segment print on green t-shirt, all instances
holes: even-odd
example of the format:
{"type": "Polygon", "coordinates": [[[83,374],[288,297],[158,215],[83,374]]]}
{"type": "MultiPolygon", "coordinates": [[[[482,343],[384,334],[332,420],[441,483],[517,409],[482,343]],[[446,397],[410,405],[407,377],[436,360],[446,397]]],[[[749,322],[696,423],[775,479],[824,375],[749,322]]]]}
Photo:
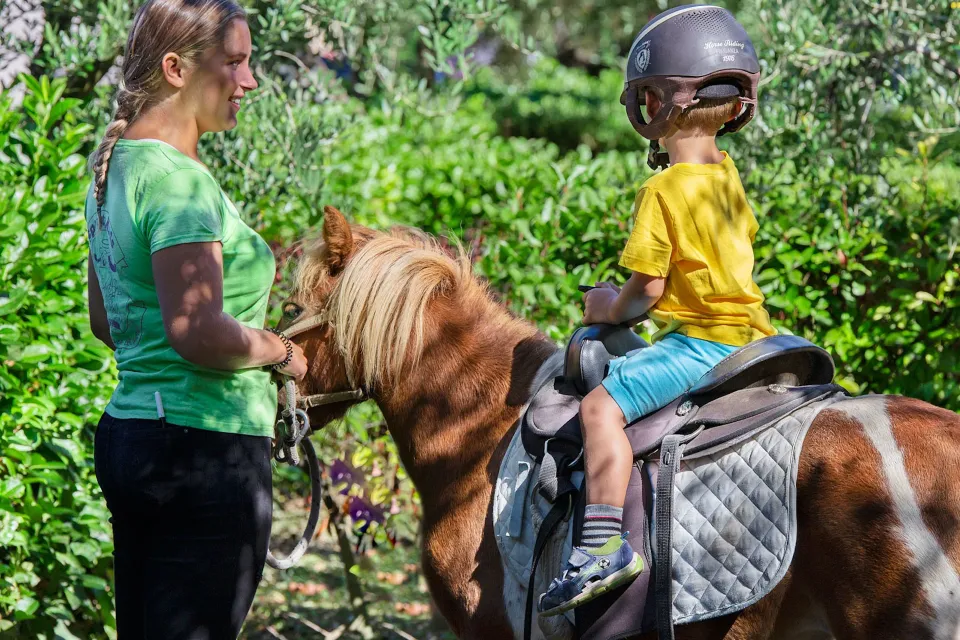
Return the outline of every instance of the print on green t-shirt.
{"type": "Polygon", "coordinates": [[[89,242],[105,304],[112,338],[118,349],[129,349],[138,345],[142,336],[142,323],[146,307],[143,302],[131,299],[122,286],[120,281],[128,265],[122,249],[114,236],[108,213],[102,213],[102,218],[98,215],[88,227],[89,242]]]}
{"type": "Polygon", "coordinates": [[[166,337],[152,272],[152,254],[174,245],[197,242],[220,242],[223,256],[223,311],[247,327],[263,328],[270,289],[275,277],[275,262],[269,246],[244,221],[205,167],[167,144],[151,140],[119,140],[109,166],[105,203],[98,212],[91,188],[86,204],[86,219],[92,261],[103,295],[120,379],[106,410],[115,418],[158,418],[154,395],[159,391],[167,420],[175,424],[225,432],[272,436],[277,394],[268,371],[261,369],[226,371],[199,366],[184,359],[170,345],[166,337]]]}

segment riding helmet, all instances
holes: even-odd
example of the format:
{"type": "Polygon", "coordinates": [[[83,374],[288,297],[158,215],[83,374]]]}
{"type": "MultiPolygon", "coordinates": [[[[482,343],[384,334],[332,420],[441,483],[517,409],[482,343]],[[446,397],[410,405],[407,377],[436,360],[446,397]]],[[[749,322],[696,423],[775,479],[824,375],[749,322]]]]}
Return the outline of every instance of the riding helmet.
{"type": "Polygon", "coordinates": [[[668,133],[678,116],[701,99],[716,99],[739,97],[746,107],[741,114],[724,126],[717,135],[737,131],[750,121],[755,113],[760,67],[754,47],[745,30],[726,9],[709,5],[683,5],[664,11],[647,23],[634,40],[627,58],[625,86],[620,99],[635,130],[654,143],[668,133]],[[656,89],[661,96],[662,107],[649,123],[643,118],[641,107],[646,89],[656,89]]]}

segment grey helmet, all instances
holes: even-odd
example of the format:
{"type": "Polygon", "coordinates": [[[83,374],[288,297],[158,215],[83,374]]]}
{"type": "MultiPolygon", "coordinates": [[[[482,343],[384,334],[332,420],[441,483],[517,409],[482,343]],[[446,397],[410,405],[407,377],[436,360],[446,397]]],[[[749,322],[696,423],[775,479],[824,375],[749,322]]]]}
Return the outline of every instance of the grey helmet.
{"type": "Polygon", "coordinates": [[[753,118],[755,114],[760,67],[754,47],[745,30],[726,9],[709,5],[683,5],[664,11],[649,22],[634,40],[627,58],[625,86],[620,99],[635,130],[654,144],[668,132],[679,115],[702,98],[726,98],[739,97],[746,107],[741,114],[723,127],[718,135],[737,131],[753,118]],[[657,88],[662,95],[663,106],[649,123],[644,118],[640,106],[647,88],[657,88]]]}

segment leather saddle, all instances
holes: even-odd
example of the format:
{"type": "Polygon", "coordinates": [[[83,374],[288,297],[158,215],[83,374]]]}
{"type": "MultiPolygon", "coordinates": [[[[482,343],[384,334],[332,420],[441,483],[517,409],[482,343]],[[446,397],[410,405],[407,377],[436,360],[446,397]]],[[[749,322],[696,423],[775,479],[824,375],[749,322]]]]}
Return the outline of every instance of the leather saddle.
{"type": "MultiPolygon", "coordinates": [[[[756,340],[723,359],[680,398],[625,427],[636,463],[626,501],[636,506],[625,510],[624,526],[631,528],[631,545],[643,551],[645,561],[655,565],[652,574],[645,572],[628,588],[628,595],[611,597],[630,597],[630,616],[610,615],[607,597],[577,610],[577,629],[583,639],[619,637],[625,627],[659,631],[661,638],[672,638],[669,535],[648,539],[656,508],[657,531],[670,532],[673,479],[681,458],[701,456],[739,444],[801,407],[842,390],[831,383],[836,369],[828,352],[798,336],[778,335],[756,340]],[[643,463],[658,469],[656,507],[652,502],[653,488],[639,469],[643,463]],[[650,545],[655,544],[660,552],[654,554],[650,545]],[[626,511],[639,514],[627,519],[626,511]]],[[[528,602],[528,613],[536,564],[548,537],[573,504],[575,544],[582,524],[583,492],[572,482],[573,472],[583,468],[579,407],[582,397],[601,383],[612,360],[650,346],[627,326],[593,325],[579,328],[569,340],[562,363],[556,362],[547,383],[536,393],[520,424],[520,437],[526,452],[539,463],[538,492],[554,505],[538,531],[528,602]]],[[[529,612],[524,637],[529,637],[529,612]]]]}
{"type": "MultiPolygon", "coordinates": [[[[776,335],[755,341],[732,353],[704,375],[687,393],[661,409],[643,417],[625,428],[636,458],[646,457],[655,452],[665,435],[704,428],[685,448],[689,453],[744,437],[794,410],[814,395],[822,395],[821,385],[830,385],[835,373],[835,367],[831,357],[825,350],[798,336],[776,335]]],[[[578,412],[581,398],[601,383],[612,360],[650,346],[627,326],[591,325],[577,329],[566,346],[564,362],[552,385],[548,384],[537,393],[523,419],[521,435],[526,451],[539,462],[547,447],[565,447],[578,452],[582,444],[578,412]]]]}

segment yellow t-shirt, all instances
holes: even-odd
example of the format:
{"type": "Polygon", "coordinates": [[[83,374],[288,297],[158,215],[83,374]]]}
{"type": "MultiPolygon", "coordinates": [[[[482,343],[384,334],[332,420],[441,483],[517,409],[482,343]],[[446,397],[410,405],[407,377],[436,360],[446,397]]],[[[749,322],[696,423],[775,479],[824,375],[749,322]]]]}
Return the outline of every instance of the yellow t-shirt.
{"type": "Polygon", "coordinates": [[[639,192],[635,204],[635,223],[619,264],[636,272],[666,278],[664,293],[648,314],[659,329],[653,337],[654,342],[673,331],[687,336],[737,346],[776,333],[763,306],[764,297],[753,280],[754,256],[752,246],[758,224],[746,198],[738,172],[731,158],[724,152],[724,161],[716,164],[676,164],[647,180],[639,192]]]}

